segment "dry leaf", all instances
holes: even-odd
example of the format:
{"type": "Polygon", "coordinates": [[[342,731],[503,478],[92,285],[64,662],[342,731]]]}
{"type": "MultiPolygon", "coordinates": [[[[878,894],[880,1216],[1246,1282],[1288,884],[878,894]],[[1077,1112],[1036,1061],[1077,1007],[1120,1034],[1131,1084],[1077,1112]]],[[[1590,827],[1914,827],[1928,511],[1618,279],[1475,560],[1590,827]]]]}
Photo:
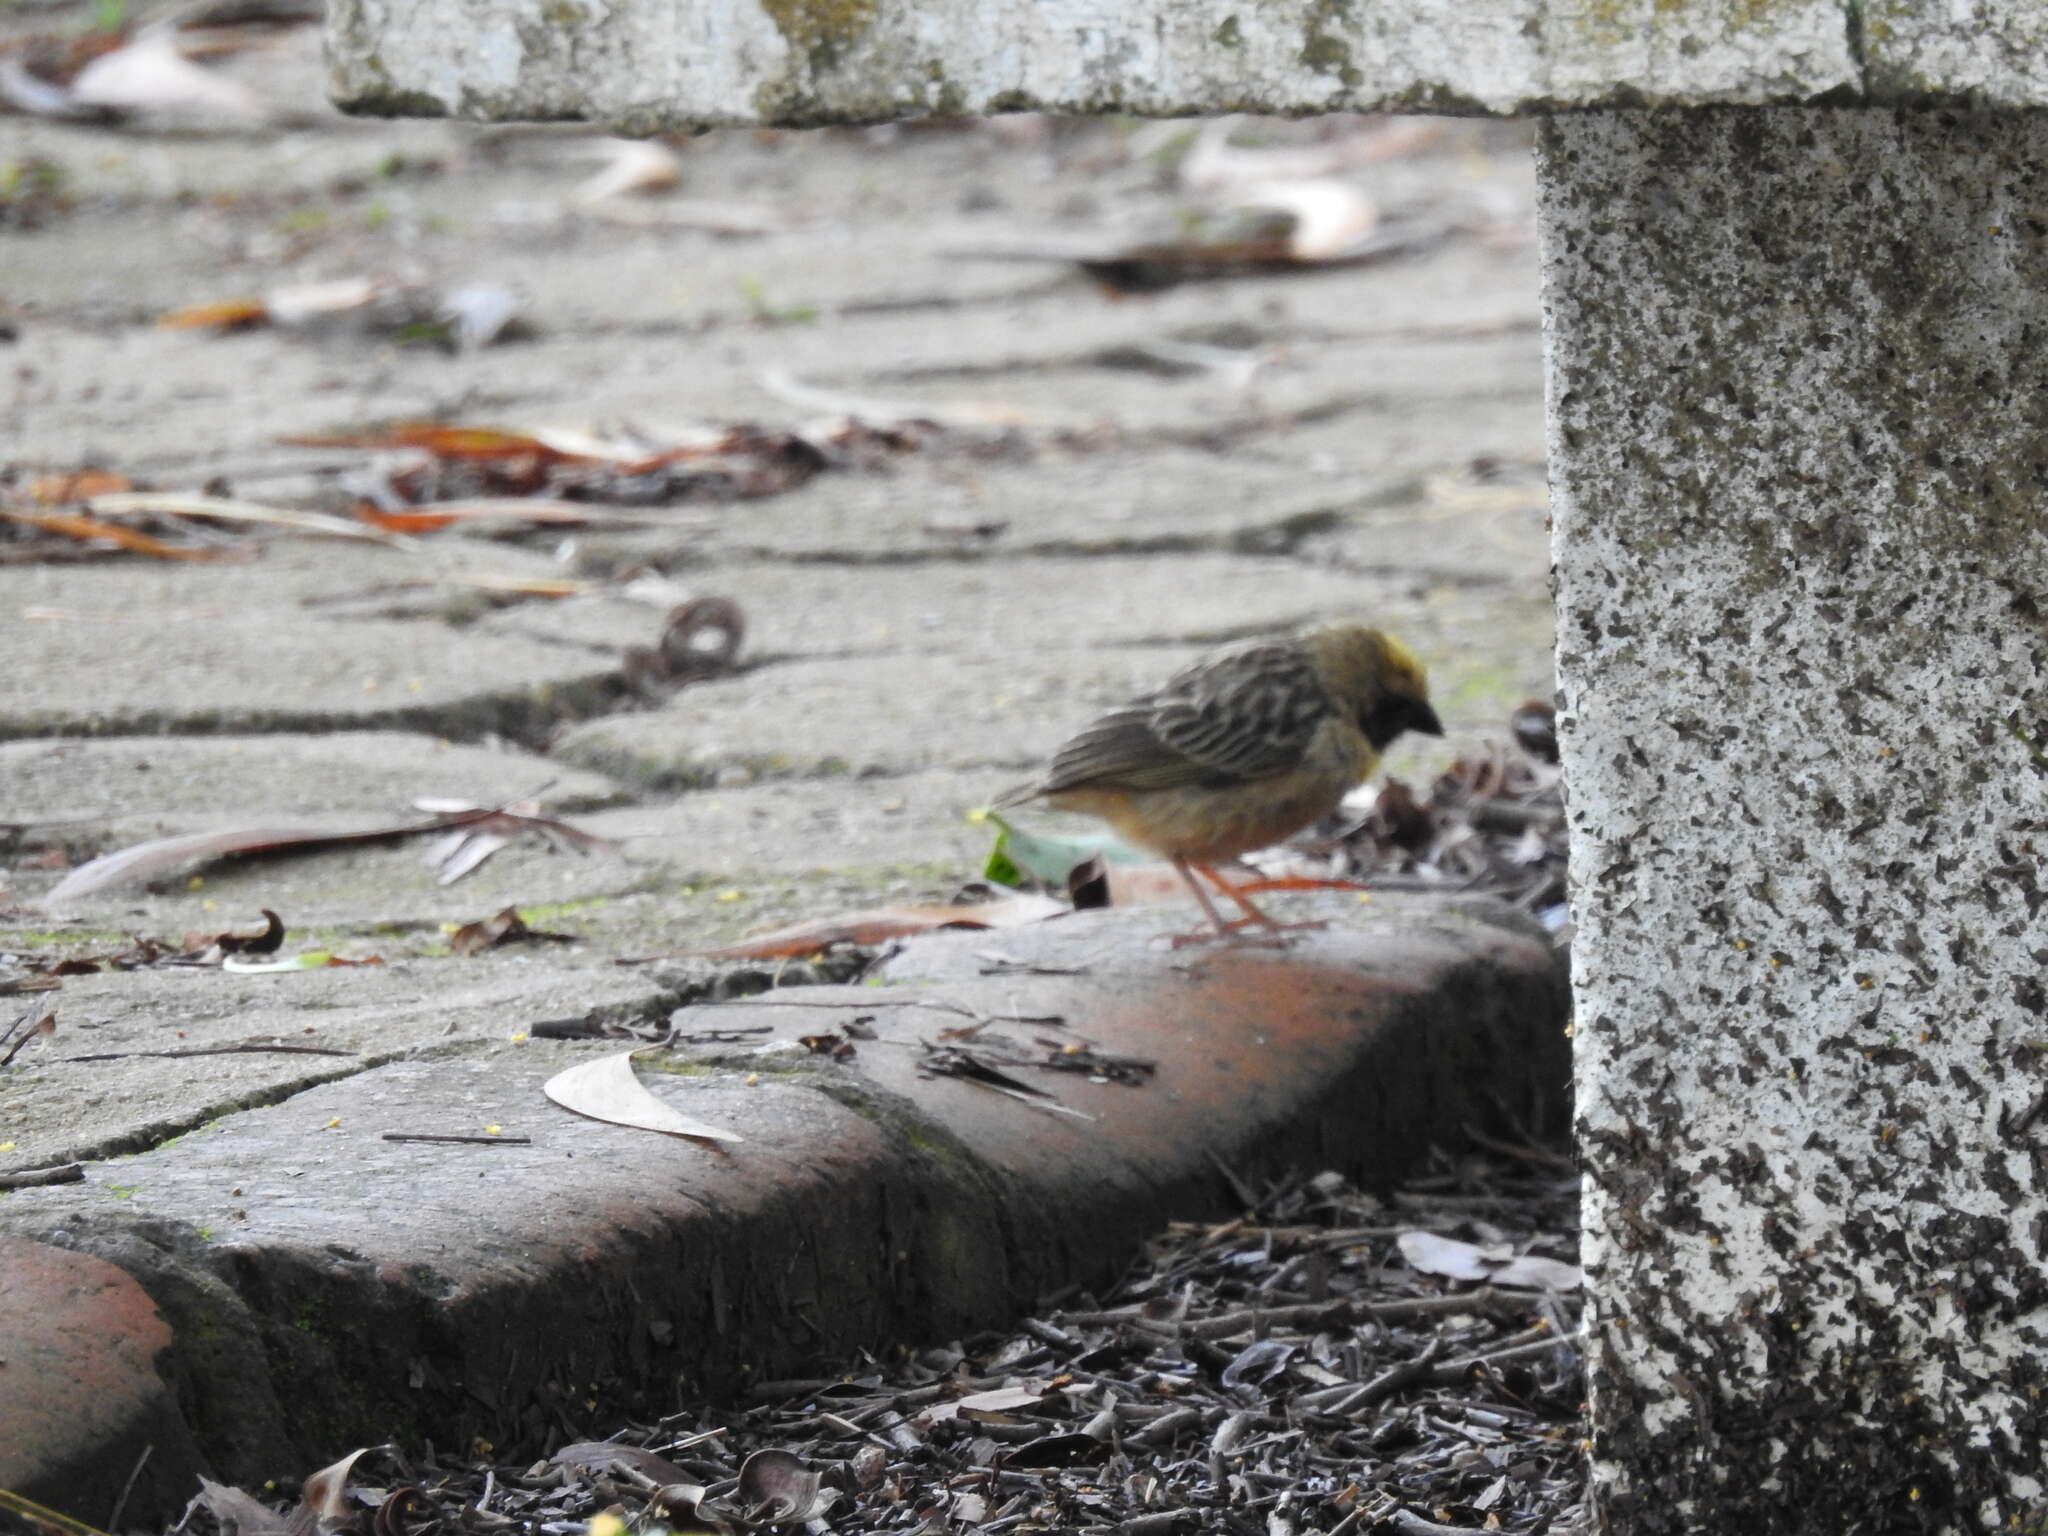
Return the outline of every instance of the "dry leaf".
{"type": "Polygon", "coordinates": [[[435,318],[448,329],[449,338],[459,353],[476,351],[507,335],[518,321],[524,302],[516,290],[501,283],[476,281],[443,289],[435,307],[435,318]]]}
{"type": "MultiPolygon", "coordinates": [[[[422,533],[471,522],[616,527],[675,526],[675,515],[656,510],[613,509],[585,503],[539,497],[481,497],[425,503],[413,510],[394,512],[382,510],[365,501],[357,504],[354,514],[363,521],[396,533],[422,533]]],[[[502,586],[502,578],[449,578],[453,580],[471,579],[475,584],[502,586]]],[[[556,587],[569,586],[581,591],[594,589],[596,583],[556,582],[556,587]]]]}
{"type": "Polygon", "coordinates": [[[1284,1372],[1297,1347],[1293,1342],[1265,1338],[1250,1344],[1233,1359],[1218,1376],[1219,1383],[1228,1390],[1241,1386],[1258,1387],[1284,1372]]]}
{"type": "Polygon", "coordinates": [[[248,87],[189,62],[180,51],[173,32],[152,27],[137,34],[129,43],[90,62],[71,82],[71,99],[79,104],[125,112],[169,113],[227,119],[247,124],[265,123],[273,117],[273,108],[248,87]]]}
{"type": "Polygon", "coordinates": [[[101,110],[76,102],[64,85],[47,80],[25,68],[18,57],[0,54],[0,101],[26,115],[62,119],[81,119],[103,116],[101,110]]]}
{"type": "Polygon", "coordinates": [[[26,489],[30,499],[45,507],[83,501],[93,496],[131,490],[134,483],[122,475],[98,469],[84,469],[70,473],[38,477],[29,482],[26,489]]]}
{"type": "Polygon", "coordinates": [[[1010,1387],[970,1394],[950,1402],[933,1403],[915,1414],[914,1423],[926,1426],[954,1417],[964,1410],[1000,1411],[1035,1405],[1044,1395],[1043,1387],[1010,1387]]]}
{"type": "Polygon", "coordinates": [[[577,188],[572,199],[585,207],[627,194],[646,194],[671,189],[681,182],[681,160],[671,149],[657,141],[611,138],[601,141],[607,155],[607,163],[577,188]]]}
{"type": "MultiPolygon", "coordinates": [[[[688,1483],[688,1474],[658,1454],[641,1447],[607,1441],[603,1442],[577,1442],[555,1451],[548,1459],[556,1465],[589,1472],[602,1472],[615,1467],[628,1467],[654,1482],[681,1488],[695,1487],[688,1483]]],[[[696,1488],[696,1494],[700,1499],[704,1490],[696,1488]]]]}
{"type": "Polygon", "coordinates": [[[402,546],[406,542],[354,520],[313,512],[196,494],[143,492],[127,492],[91,496],[85,503],[88,510],[100,517],[132,515],[168,515],[272,526],[301,533],[402,546]]]}
{"type": "Polygon", "coordinates": [[[1460,1280],[1483,1281],[1502,1288],[1561,1290],[1577,1289],[1584,1277],[1578,1266],[1534,1255],[1515,1255],[1504,1249],[1484,1249],[1467,1242],[1423,1231],[1402,1232],[1397,1241],[1404,1259],[1414,1270],[1460,1280]]]}
{"type": "Polygon", "coordinates": [[[272,324],[291,328],[366,309],[386,293],[390,286],[371,278],[354,277],[282,286],[271,290],[264,297],[265,316],[272,324]]]}
{"type": "Polygon", "coordinates": [[[280,948],[287,930],[278,914],[270,909],[258,909],[267,922],[262,930],[254,934],[239,934],[232,931],[213,933],[187,933],[182,937],[181,944],[186,954],[214,952],[221,956],[234,954],[265,955],[274,953],[280,948]]]}
{"type": "Polygon", "coordinates": [[[422,862],[435,871],[438,884],[451,885],[479,867],[495,853],[526,833],[537,833],[555,850],[619,852],[617,845],[554,818],[539,815],[537,801],[525,800],[492,808],[467,806],[450,802],[417,802],[421,808],[451,812],[447,825],[457,829],[428,847],[422,862]]]}
{"type": "Polygon", "coordinates": [[[737,1488],[730,1498],[750,1524],[798,1524],[817,1519],[838,1499],[837,1491],[821,1488],[821,1475],[792,1452],[767,1448],[752,1453],[741,1466],[737,1488]]]}
{"type": "Polygon", "coordinates": [[[326,950],[311,950],[280,960],[248,960],[236,955],[226,955],[220,965],[224,972],[243,975],[285,974],[319,969],[381,966],[385,962],[378,956],[351,959],[337,956],[326,950]]]}
{"type": "Polygon", "coordinates": [[[159,316],[157,322],[159,327],[167,329],[243,329],[267,323],[270,316],[265,301],[259,298],[239,298],[182,307],[159,316]]]}
{"type": "Polygon", "coordinates": [[[362,1447],[306,1478],[301,1491],[301,1509],[323,1522],[339,1522],[348,1519],[353,1512],[346,1497],[347,1478],[356,1461],[374,1447],[362,1447]]]}
{"type": "Polygon", "coordinates": [[[839,943],[867,946],[942,928],[1008,928],[1038,922],[1067,912],[1066,904],[1046,895],[1023,893],[991,902],[948,906],[912,906],[872,909],[793,925],[718,948],[695,952],[714,959],[773,958],[810,955],[839,943]]]}
{"type": "Polygon", "coordinates": [[[226,558],[224,551],[175,545],[122,526],[82,515],[65,513],[24,513],[0,508],[0,517],[86,542],[105,542],[133,552],[166,559],[211,560],[226,558]]]}
{"type": "Polygon", "coordinates": [[[1246,188],[1231,199],[1230,207],[1271,210],[1287,215],[1293,221],[1284,243],[1288,255],[1297,262],[1313,264],[1341,259],[1356,252],[1377,229],[1379,220],[1376,206],[1364,192],[1348,183],[1324,179],[1270,182],[1246,188]]]}
{"type": "Polygon", "coordinates": [[[495,946],[519,942],[576,942],[573,935],[535,929],[526,924],[516,907],[508,905],[488,918],[460,926],[451,936],[450,947],[457,955],[470,955],[495,946]]]}
{"type": "Polygon", "coordinates": [[[633,1068],[634,1051],[626,1051],[568,1068],[548,1080],[543,1091],[555,1103],[574,1112],[613,1124],[685,1137],[737,1142],[745,1139],[739,1135],[684,1115],[653,1095],[640,1082],[633,1068]]]}
{"type": "Polygon", "coordinates": [[[421,822],[376,825],[358,830],[337,831],[321,827],[279,825],[230,828],[153,840],[93,859],[70,873],[44,900],[53,904],[97,893],[111,886],[160,878],[196,863],[233,855],[316,848],[395,839],[437,831],[475,827],[493,835],[508,830],[535,830],[558,846],[615,851],[614,845],[552,818],[520,815],[496,807],[453,810],[421,822]]]}
{"type": "Polygon", "coordinates": [[[558,451],[533,434],[426,422],[400,422],[352,433],[286,435],[281,441],[294,446],[388,450],[414,447],[445,459],[490,461],[513,457],[558,459],[581,456],[558,451]]]}
{"type": "Polygon", "coordinates": [[[214,1482],[200,1475],[201,1490],[194,1500],[218,1521],[223,1536],[299,1536],[285,1517],[239,1489],[214,1482]]]}

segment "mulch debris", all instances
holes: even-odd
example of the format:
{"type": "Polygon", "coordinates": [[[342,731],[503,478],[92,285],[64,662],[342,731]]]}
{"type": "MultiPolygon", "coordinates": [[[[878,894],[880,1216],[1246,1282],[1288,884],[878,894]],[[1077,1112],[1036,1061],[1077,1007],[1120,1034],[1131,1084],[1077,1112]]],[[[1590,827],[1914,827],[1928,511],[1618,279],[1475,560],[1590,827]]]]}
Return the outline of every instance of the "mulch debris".
{"type": "MultiPolygon", "coordinates": [[[[1434,1172],[1384,1199],[1356,1191],[1333,1173],[1289,1180],[1230,1222],[1171,1225],[1109,1295],[1068,1294],[1014,1328],[801,1380],[759,1382],[738,1405],[691,1409],[654,1424],[629,1425],[518,1467],[416,1460],[386,1448],[366,1457],[352,1484],[379,1470],[383,1486],[356,1494],[359,1527],[389,1536],[435,1533],[573,1533],[595,1518],[604,1530],[980,1533],[996,1536],[1287,1536],[1486,1531],[1564,1536],[1586,1530],[1578,1294],[1455,1281],[1408,1266],[1422,1232],[1505,1255],[1576,1258],[1578,1180],[1560,1153],[1519,1145],[1492,1157],[1437,1158],[1434,1172]]],[[[202,1536],[216,1524],[201,1502],[178,1529],[202,1536]]]]}

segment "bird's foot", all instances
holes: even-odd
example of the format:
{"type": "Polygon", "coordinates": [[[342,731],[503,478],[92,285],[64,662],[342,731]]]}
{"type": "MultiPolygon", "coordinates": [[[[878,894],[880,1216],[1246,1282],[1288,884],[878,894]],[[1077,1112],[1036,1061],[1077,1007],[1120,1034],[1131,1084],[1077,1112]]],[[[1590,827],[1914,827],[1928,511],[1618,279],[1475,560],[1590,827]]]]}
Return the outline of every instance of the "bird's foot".
{"type": "Polygon", "coordinates": [[[1240,947],[1283,949],[1291,946],[1293,933],[1329,927],[1327,919],[1281,923],[1268,919],[1240,918],[1212,928],[1196,930],[1170,936],[1170,945],[1175,950],[1207,944],[1226,944],[1240,947]]]}

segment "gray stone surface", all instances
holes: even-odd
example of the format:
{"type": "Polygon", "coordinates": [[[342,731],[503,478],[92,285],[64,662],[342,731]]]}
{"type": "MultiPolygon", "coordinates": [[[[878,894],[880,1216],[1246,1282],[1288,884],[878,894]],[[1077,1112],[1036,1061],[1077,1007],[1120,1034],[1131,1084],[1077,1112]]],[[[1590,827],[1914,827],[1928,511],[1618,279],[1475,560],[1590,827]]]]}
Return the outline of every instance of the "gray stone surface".
{"type": "Polygon", "coordinates": [[[2048,255],[2038,221],[2048,127],[2007,117],[1814,111],[1685,118],[1606,115],[1560,120],[1544,131],[1563,735],[1575,841],[1580,1132],[1588,1169],[1587,1252],[1597,1305],[1592,1372],[1595,1454],[1610,1529],[1632,1533],[1809,1531],[1817,1508],[1839,1528],[1971,1530],[2005,1525],[2041,1498],[2043,1294],[2042,961],[2048,942],[2038,845],[2048,803],[2048,523],[2041,514],[2048,255]]]}
{"type": "Polygon", "coordinates": [[[691,688],[658,712],[598,720],[565,733],[556,747],[562,759],[660,790],[690,789],[757,778],[884,777],[945,767],[1026,769],[1057,745],[1040,723],[1050,716],[1081,724],[1088,716],[1151,685],[1199,653],[1195,648],[1039,652],[1026,661],[954,655],[801,661],[691,688]],[[877,717],[876,699],[888,699],[887,715],[877,717]]]}
{"type": "MultiPolygon", "coordinates": [[[[239,1110],[293,1100],[318,1084],[346,1079],[394,1059],[489,1055],[544,1019],[660,1015],[663,991],[644,971],[615,967],[589,947],[500,950],[462,961],[406,954],[392,945],[343,936],[335,951],[358,958],[393,949],[386,963],[274,975],[236,975],[215,969],[119,971],[67,978],[63,992],[44,1000],[58,1015],[58,1032],[18,1071],[0,1078],[0,1123],[8,1128],[0,1170],[49,1167],[72,1161],[102,1161],[162,1146],[239,1110]]],[[[112,1199],[131,1182],[109,1172],[112,1199]]],[[[310,1137],[320,1121],[296,1121],[310,1137]]],[[[580,926],[554,918],[548,927],[580,926]]]]}
{"type": "Polygon", "coordinates": [[[423,798],[455,799],[488,806],[531,798],[545,814],[573,814],[611,807],[632,798],[624,788],[598,775],[568,769],[515,748],[460,745],[429,736],[387,731],[211,737],[163,736],[101,739],[53,738],[0,742],[0,802],[9,823],[61,832],[66,841],[105,843],[111,825],[159,828],[148,836],[187,832],[238,809],[222,791],[226,783],[260,791],[264,814],[277,817],[386,816],[398,822],[415,817],[414,802],[423,798]]]}
{"type": "MultiPolygon", "coordinates": [[[[389,0],[347,0],[332,11],[333,92],[356,111],[508,119],[582,117],[640,128],[766,122],[841,122],[1011,110],[1171,115],[1233,111],[1304,113],[1378,109],[1509,113],[1599,105],[1794,102],[1864,89],[1855,11],[1841,0],[1795,0],[1760,7],[1735,0],[1626,0],[1590,8],[1552,0],[1413,0],[1362,12],[1309,4],[1249,9],[1230,0],[1197,0],[1168,7],[1021,5],[999,15],[964,0],[866,0],[842,5],[713,0],[569,15],[528,0],[518,6],[402,5],[389,0]]],[[[1932,0],[1896,0],[1882,9],[1900,39],[1947,27],[1932,0]]],[[[1977,46],[1965,58],[2006,78],[2026,62],[1977,46]]],[[[2032,29],[2014,18],[2002,30],[2013,43],[2033,42],[2032,29]]]]}
{"type": "MultiPolygon", "coordinates": [[[[206,1124],[179,1142],[93,1168],[84,1184],[18,1191],[0,1200],[0,1238],[30,1237],[110,1260],[139,1278],[174,1330],[185,1374],[179,1405],[215,1471],[244,1482],[296,1474],[376,1435],[537,1449],[559,1429],[552,1407],[567,1386],[612,1414],[672,1412],[676,1392],[716,1396],[903,1336],[947,1338],[992,1324],[1053,1286],[1108,1277],[1160,1218],[1236,1209],[1216,1161],[1255,1179],[1305,1158],[1382,1185],[1414,1162],[1432,1137],[1510,1105],[1528,1121],[1558,1114],[1564,1080],[1563,981],[1548,943],[1512,915],[1395,898],[1289,952],[1213,952],[1200,965],[1148,938],[1176,926],[1178,912],[1092,913],[1000,937],[1025,974],[962,975],[990,934],[939,935],[912,945],[886,986],[834,987],[688,1011],[687,1030],[770,1029],[759,1043],[650,1054],[641,1078],[659,1099],[748,1138],[719,1148],[575,1116],[542,1096],[550,1073],[622,1049],[624,1043],[461,1038],[206,1124]],[[1072,1116],[1054,1116],[955,1078],[924,1078],[917,1064],[950,1004],[974,1014],[1052,1014],[1105,1051],[1157,1059],[1158,1073],[1139,1088],[1046,1075],[1072,1116]],[[821,1059],[796,1042],[859,1016],[873,1029],[848,1063],[821,1059]],[[485,1135],[497,1126],[500,1145],[393,1143],[388,1134],[485,1135]],[[1081,975],[1028,972],[1080,954],[1106,962],[1081,975]]],[[[500,1029],[541,1018],[553,998],[505,996],[497,1009],[500,1029]]]]}
{"type": "MultiPolygon", "coordinates": [[[[1014,770],[940,770],[869,779],[786,779],[710,788],[651,805],[576,818],[579,827],[620,842],[636,866],[659,865],[673,878],[693,887],[712,881],[711,900],[734,890],[743,900],[758,881],[800,876],[820,894],[840,883],[868,886],[867,899],[930,890],[934,882],[973,874],[989,854],[989,831],[966,822],[966,812],[985,805],[1018,778],[1014,770]]],[[[698,899],[690,922],[701,925],[706,908],[698,899]]],[[[686,942],[710,944],[713,935],[686,942]]]]}
{"type": "MultiPolygon", "coordinates": [[[[1093,715],[1157,684],[1203,652],[1200,647],[1168,645],[1082,651],[1046,649],[1000,657],[987,651],[798,660],[689,688],[655,711],[610,716],[565,729],[554,748],[560,759],[654,791],[669,792],[777,778],[849,777],[856,780],[943,769],[1006,767],[1021,778],[1093,715]],[[889,701],[885,715],[876,713],[877,698],[889,701]]],[[[1404,638],[1431,667],[1448,734],[1445,740],[1404,744],[1395,766],[1411,775],[1489,732],[1530,690],[1541,669],[1527,664],[1506,670],[1447,644],[1443,619],[1453,605],[1402,594],[1358,609],[1348,604],[1319,618],[1368,615],[1404,638]]],[[[1489,624],[1481,603],[1464,596],[1473,629],[1489,624]]],[[[1533,625],[1519,637],[1540,646],[1545,630],[1533,625]]]]}
{"type": "MultiPolygon", "coordinates": [[[[11,620],[0,628],[0,741],[39,737],[423,727],[470,740],[487,733],[533,737],[559,719],[610,707],[621,693],[614,660],[511,637],[479,638],[445,622],[336,617],[321,603],[349,592],[417,581],[431,586],[452,565],[441,556],[349,542],[285,539],[275,543],[258,563],[60,564],[0,567],[0,607],[11,620]]],[[[488,550],[462,561],[469,569],[530,576],[546,563],[528,552],[488,550]]],[[[473,589],[454,587],[449,602],[474,602],[473,589]]]]}
{"type": "MultiPolygon", "coordinates": [[[[1048,650],[1075,634],[1102,648],[1213,645],[1374,607],[1375,592],[1355,574],[1282,559],[1191,553],[1174,562],[1172,583],[1160,582],[1152,557],[1013,556],[992,540],[991,546],[951,564],[926,559],[901,563],[726,561],[679,579],[690,595],[715,593],[740,603],[748,622],[746,655],[752,665],[803,658],[917,657],[938,651],[989,658],[1015,654],[1020,632],[1039,634],[1048,650]]],[[[617,595],[600,595],[503,610],[480,622],[479,628],[612,652],[647,641],[658,612],[617,595]]],[[[1383,555],[1409,585],[1442,549],[1423,538],[1388,537],[1383,555]]],[[[1516,551],[1524,577],[1541,554],[1523,527],[1516,551]]],[[[996,483],[1023,501],[1030,494],[1006,477],[996,483]]],[[[1252,519],[1256,508],[1225,508],[1252,519]]]]}

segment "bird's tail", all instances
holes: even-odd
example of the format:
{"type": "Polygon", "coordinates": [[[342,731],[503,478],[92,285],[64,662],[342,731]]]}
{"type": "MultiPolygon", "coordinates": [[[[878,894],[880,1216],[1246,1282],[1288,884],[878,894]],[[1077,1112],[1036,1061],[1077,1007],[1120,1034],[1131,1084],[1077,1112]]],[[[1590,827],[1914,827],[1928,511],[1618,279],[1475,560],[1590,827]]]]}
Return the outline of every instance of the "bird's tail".
{"type": "Polygon", "coordinates": [[[1043,793],[1043,787],[1041,783],[1035,781],[1011,787],[989,801],[988,809],[997,810],[1010,808],[1036,798],[1043,793]]]}

